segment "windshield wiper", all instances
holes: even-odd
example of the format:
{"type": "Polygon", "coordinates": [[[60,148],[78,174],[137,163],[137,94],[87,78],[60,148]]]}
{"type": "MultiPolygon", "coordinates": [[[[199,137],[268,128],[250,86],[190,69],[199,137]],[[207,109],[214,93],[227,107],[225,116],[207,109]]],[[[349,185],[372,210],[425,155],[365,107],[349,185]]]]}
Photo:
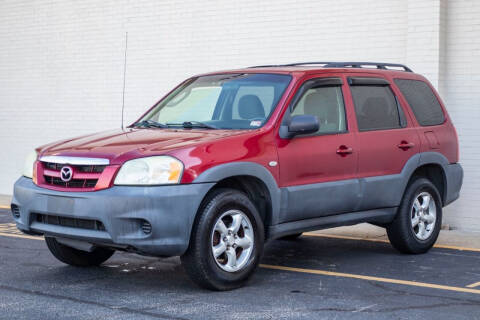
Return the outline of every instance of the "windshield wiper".
{"type": "Polygon", "coordinates": [[[167,126],[182,126],[185,128],[200,128],[215,129],[219,129],[216,127],[202,122],[196,121],[186,121],[182,123],[167,123],[167,126]]]}
{"type": "Polygon", "coordinates": [[[168,128],[168,125],[163,124],[155,121],[153,120],[142,120],[144,121],[137,122],[132,125],[135,127],[144,127],[149,128],[153,127],[158,128],[168,128]]]}

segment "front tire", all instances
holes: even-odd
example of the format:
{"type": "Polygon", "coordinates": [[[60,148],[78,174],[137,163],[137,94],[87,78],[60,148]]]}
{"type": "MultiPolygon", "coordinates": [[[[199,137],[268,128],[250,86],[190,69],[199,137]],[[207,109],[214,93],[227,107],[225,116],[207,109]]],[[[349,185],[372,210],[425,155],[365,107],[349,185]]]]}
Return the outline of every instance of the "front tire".
{"type": "Polygon", "coordinates": [[[263,253],[264,237],[264,230],[263,223],[255,206],[245,194],[239,191],[231,189],[220,189],[213,192],[206,200],[200,210],[193,229],[188,250],[181,258],[182,264],[190,277],[199,286],[212,290],[231,290],[243,286],[248,280],[255,270],[263,253]]]}
{"type": "Polygon", "coordinates": [[[107,260],[113,255],[115,251],[110,249],[98,247],[94,248],[92,252],[83,251],[70,247],[58,242],[55,238],[51,237],[45,237],[46,244],[51,253],[60,261],[66,264],[74,266],[86,267],[91,266],[97,266],[101,264],[107,260]]]}
{"type": "Polygon", "coordinates": [[[435,186],[428,179],[420,177],[415,179],[408,185],[396,216],[393,222],[387,226],[387,234],[392,246],[403,253],[414,254],[425,253],[433,246],[437,239],[441,228],[442,218],[442,204],[439,192],[435,186]]]}

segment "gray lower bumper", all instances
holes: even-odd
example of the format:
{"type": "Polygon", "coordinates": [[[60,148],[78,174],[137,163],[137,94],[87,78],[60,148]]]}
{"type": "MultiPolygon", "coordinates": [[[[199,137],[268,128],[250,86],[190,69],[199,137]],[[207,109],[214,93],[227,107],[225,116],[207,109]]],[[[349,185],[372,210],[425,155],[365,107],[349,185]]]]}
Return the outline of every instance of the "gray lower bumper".
{"type": "Polygon", "coordinates": [[[34,184],[31,179],[22,177],[15,183],[12,203],[20,207],[20,216],[16,221],[18,228],[27,232],[32,232],[87,241],[92,243],[103,244],[128,248],[150,255],[163,256],[181,255],[187,249],[194,219],[201,201],[213,184],[208,183],[165,186],[139,187],[115,186],[109,189],[93,192],[61,192],[40,188],[34,184]],[[35,213],[53,215],[71,218],[95,220],[101,221],[105,227],[105,231],[76,228],[38,222],[32,218],[35,213]],[[152,224],[152,231],[149,235],[142,232],[141,225],[144,219],[152,224]]]}
{"type": "Polygon", "coordinates": [[[445,171],[447,183],[447,187],[444,204],[445,206],[458,199],[463,181],[463,169],[460,164],[456,163],[447,165],[445,171]]]}

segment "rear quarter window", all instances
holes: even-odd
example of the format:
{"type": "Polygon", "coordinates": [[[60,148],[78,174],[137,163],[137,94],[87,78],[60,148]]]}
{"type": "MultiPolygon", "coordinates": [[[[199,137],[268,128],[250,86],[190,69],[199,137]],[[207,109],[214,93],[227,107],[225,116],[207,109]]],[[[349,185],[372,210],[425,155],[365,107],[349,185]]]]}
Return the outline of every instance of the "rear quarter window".
{"type": "Polygon", "coordinates": [[[445,120],[445,116],[438,100],[429,85],[422,81],[405,79],[394,79],[395,83],[402,93],[410,106],[418,122],[422,126],[430,126],[442,124],[445,120]]]}

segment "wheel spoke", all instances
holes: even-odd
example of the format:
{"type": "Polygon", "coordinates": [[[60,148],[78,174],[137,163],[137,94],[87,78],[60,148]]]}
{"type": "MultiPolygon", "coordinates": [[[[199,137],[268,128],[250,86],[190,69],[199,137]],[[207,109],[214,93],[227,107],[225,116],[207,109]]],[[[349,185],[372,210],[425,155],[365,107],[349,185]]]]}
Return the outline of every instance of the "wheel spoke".
{"type": "Polygon", "coordinates": [[[423,221],[419,223],[419,230],[418,234],[423,240],[426,231],[425,224],[423,221]]]}
{"type": "Polygon", "coordinates": [[[226,249],[226,245],[223,241],[219,241],[221,242],[217,245],[213,247],[213,253],[215,258],[219,257],[219,256],[225,252],[227,248],[226,249]]]}
{"type": "Polygon", "coordinates": [[[427,214],[429,215],[424,215],[424,221],[429,224],[433,223],[435,220],[435,216],[431,215],[433,214],[427,214]]]}
{"type": "Polygon", "coordinates": [[[423,191],[416,195],[413,202],[410,213],[411,223],[412,228],[416,238],[423,241],[429,238],[435,230],[436,226],[435,224],[436,218],[436,204],[435,200],[432,196],[432,194],[426,191],[423,191]]]}
{"type": "Polygon", "coordinates": [[[226,226],[222,220],[219,220],[215,226],[215,231],[217,231],[223,236],[227,234],[228,230],[226,226]]]}
{"type": "Polygon", "coordinates": [[[411,224],[412,222],[412,227],[415,227],[419,224],[420,220],[418,216],[416,216],[412,219],[411,224]]]}
{"type": "Polygon", "coordinates": [[[232,209],[225,212],[217,218],[210,236],[211,252],[217,266],[227,272],[237,272],[247,265],[255,248],[255,231],[249,218],[246,213],[236,209],[232,209]]]}
{"type": "Polygon", "coordinates": [[[230,248],[226,250],[227,260],[227,266],[231,268],[233,268],[236,266],[237,258],[235,248],[234,250],[231,246],[230,248]]]}
{"type": "Polygon", "coordinates": [[[248,236],[247,235],[242,238],[238,238],[236,242],[236,244],[244,249],[250,248],[250,245],[251,247],[253,240],[248,236]]]}
{"type": "Polygon", "coordinates": [[[229,229],[230,230],[234,233],[237,233],[241,226],[242,222],[243,219],[241,214],[234,214],[236,215],[232,215],[232,223],[229,229]]]}
{"type": "Polygon", "coordinates": [[[418,198],[416,199],[415,200],[413,206],[416,212],[418,212],[420,210],[421,206],[420,202],[419,202],[418,198]]]}
{"type": "Polygon", "coordinates": [[[422,198],[423,202],[421,207],[425,210],[429,208],[430,200],[431,199],[430,195],[423,195],[422,198]]]}

